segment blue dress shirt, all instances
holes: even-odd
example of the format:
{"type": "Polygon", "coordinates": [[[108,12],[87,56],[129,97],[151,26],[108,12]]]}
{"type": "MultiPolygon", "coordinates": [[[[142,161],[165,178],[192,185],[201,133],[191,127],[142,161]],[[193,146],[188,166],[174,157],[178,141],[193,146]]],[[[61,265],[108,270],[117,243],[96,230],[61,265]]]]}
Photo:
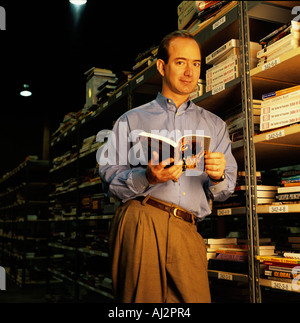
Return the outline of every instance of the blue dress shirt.
{"type": "Polygon", "coordinates": [[[193,213],[201,220],[211,213],[209,199],[212,198],[216,201],[224,201],[233,193],[236,183],[237,165],[231,151],[231,143],[228,133],[226,123],[216,115],[196,105],[189,100],[182,104],[178,109],[172,100],[164,97],[160,92],[156,99],[151,102],[127,112],[118,119],[110,136],[107,143],[100,148],[97,154],[97,160],[99,164],[99,171],[102,181],[107,185],[108,195],[116,197],[125,202],[138,196],[145,196],[149,195],[167,202],[176,204],[193,213]],[[195,132],[201,130],[205,136],[211,136],[210,152],[220,152],[224,154],[226,159],[225,180],[214,186],[205,171],[195,176],[191,176],[185,171],[177,182],[170,181],[150,186],[145,173],[146,169],[137,162],[135,166],[132,166],[133,155],[139,160],[136,152],[132,147],[132,142],[138,139],[138,133],[142,131],[149,132],[158,131],[163,135],[171,136],[175,141],[187,131],[195,132]]]}

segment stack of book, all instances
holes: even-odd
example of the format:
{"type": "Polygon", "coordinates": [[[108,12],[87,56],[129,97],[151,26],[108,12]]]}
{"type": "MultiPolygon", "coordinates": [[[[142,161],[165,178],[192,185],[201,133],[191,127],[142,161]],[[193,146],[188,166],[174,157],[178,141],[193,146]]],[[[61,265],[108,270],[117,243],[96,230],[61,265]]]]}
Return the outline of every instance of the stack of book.
{"type": "Polygon", "coordinates": [[[198,28],[198,25],[205,21],[211,20],[218,14],[223,11],[227,7],[235,1],[184,1],[179,4],[177,12],[178,12],[178,30],[186,29],[191,31],[198,28]]]}
{"type": "MultiPolygon", "coordinates": [[[[231,39],[213,52],[206,56],[206,64],[214,66],[206,71],[206,91],[208,92],[217,87],[222,86],[238,77],[240,73],[239,62],[240,53],[239,48],[239,41],[236,39],[231,39]]],[[[250,62],[251,62],[250,66],[251,68],[255,67],[257,63],[256,54],[260,47],[259,43],[251,42],[250,45],[250,62]]]]}
{"type": "Polygon", "coordinates": [[[276,202],[280,202],[285,204],[294,203],[299,203],[300,201],[300,170],[291,170],[293,171],[288,171],[283,173],[281,179],[281,183],[282,187],[277,188],[277,193],[275,198],[276,202]]]}
{"type": "Polygon", "coordinates": [[[84,73],[86,77],[86,108],[90,110],[93,106],[97,106],[98,101],[100,97],[99,98],[97,97],[99,89],[103,91],[106,96],[107,92],[106,85],[104,86],[105,92],[102,88],[103,84],[107,82],[109,80],[116,84],[117,80],[116,75],[110,70],[97,68],[93,67],[84,73]]]}
{"type": "Polygon", "coordinates": [[[258,62],[258,66],[269,62],[277,58],[281,55],[295,48],[299,47],[300,43],[300,22],[292,21],[288,23],[275,30],[271,33],[266,36],[258,42],[263,46],[257,53],[258,62]]]}
{"type": "Polygon", "coordinates": [[[219,238],[217,239],[207,239],[206,242],[207,249],[208,269],[211,270],[225,271],[226,272],[248,274],[248,250],[246,245],[238,245],[238,238],[219,238]]]}
{"type": "Polygon", "coordinates": [[[299,290],[300,288],[299,284],[300,258],[300,253],[289,252],[285,252],[280,256],[257,256],[261,263],[261,267],[264,278],[266,278],[274,281],[278,281],[284,283],[292,284],[293,288],[299,290]]]}
{"type": "MultiPolygon", "coordinates": [[[[214,202],[214,207],[219,209],[229,207],[242,207],[246,205],[246,193],[247,189],[245,171],[239,171],[237,177],[236,187],[234,192],[226,201],[222,202],[214,202]]],[[[275,202],[275,197],[277,193],[279,186],[267,185],[262,185],[261,171],[256,171],[257,197],[257,204],[270,204],[275,202]]]]}
{"type": "Polygon", "coordinates": [[[99,104],[105,101],[114,93],[117,88],[117,83],[118,79],[116,78],[112,79],[109,79],[105,80],[103,84],[98,87],[97,92],[97,103],[99,104]]]}
{"type": "Polygon", "coordinates": [[[289,125],[300,122],[300,86],[294,86],[286,89],[273,92],[262,95],[263,102],[261,104],[261,111],[260,130],[263,131],[289,125]]]}
{"type": "Polygon", "coordinates": [[[154,46],[144,52],[139,54],[138,55],[135,60],[135,64],[136,63],[132,68],[132,74],[135,75],[136,75],[145,69],[149,66],[156,61],[157,57],[158,50],[158,46],[154,46]]]}
{"type": "MultiPolygon", "coordinates": [[[[243,126],[244,120],[243,113],[241,110],[236,113],[232,115],[226,117],[225,121],[227,125],[227,129],[232,141],[236,141],[242,139],[243,137],[243,126]]],[[[256,135],[259,131],[260,126],[261,104],[262,100],[259,100],[253,99],[253,118],[252,116],[254,127],[254,132],[256,135]]]]}

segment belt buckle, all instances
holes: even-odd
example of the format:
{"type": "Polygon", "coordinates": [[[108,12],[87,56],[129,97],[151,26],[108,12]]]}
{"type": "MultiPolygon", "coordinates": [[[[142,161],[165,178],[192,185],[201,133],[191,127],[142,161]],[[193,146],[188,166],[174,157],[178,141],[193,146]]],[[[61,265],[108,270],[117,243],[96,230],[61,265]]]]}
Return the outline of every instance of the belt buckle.
{"type": "Polygon", "coordinates": [[[173,214],[175,217],[183,220],[183,218],[181,216],[177,215],[178,208],[173,208],[172,212],[173,210],[173,214]]]}

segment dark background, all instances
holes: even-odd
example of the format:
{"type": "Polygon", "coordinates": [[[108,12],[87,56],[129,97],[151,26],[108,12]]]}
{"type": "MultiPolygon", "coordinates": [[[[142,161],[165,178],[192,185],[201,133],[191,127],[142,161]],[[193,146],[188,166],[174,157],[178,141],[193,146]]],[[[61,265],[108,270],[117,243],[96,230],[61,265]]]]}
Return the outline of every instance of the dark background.
{"type": "Polygon", "coordinates": [[[0,0],[0,5],[6,10],[6,31],[0,31],[0,131],[1,156],[0,161],[0,176],[16,167],[29,155],[37,155],[42,159],[43,143],[43,131],[45,123],[49,124],[51,132],[57,129],[64,116],[71,111],[77,112],[85,106],[85,79],[84,72],[93,67],[110,69],[118,75],[122,70],[130,70],[134,66],[137,55],[154,45],[159,45],[160,40],[168,33],[177,29],[177,6],[182,1],[136,1],[88,0],[86,6],[81,10],[80,17],[76,17],[74,7],[66,0],[28,0],[24,1],[0,0]],[[28,98],[21,97],[19,93],[24,83],[28,83],[34,95],[28,98]]]}

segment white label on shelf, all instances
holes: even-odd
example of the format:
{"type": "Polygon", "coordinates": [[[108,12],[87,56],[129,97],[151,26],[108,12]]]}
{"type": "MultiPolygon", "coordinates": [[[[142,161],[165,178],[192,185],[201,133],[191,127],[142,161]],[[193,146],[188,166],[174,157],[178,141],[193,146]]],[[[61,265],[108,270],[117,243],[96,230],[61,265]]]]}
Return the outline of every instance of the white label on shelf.
{"type": "Polygon", "coordinates": [[[121,91],[116,94],[116,98],[118,98],[122,95],[122,91],[121,91]]]}
{"type": "Polygon", "coordinates": [[[217,22],[213,24],[212,29],[213,30],[214,30],[224,23],[226,22],[226,16],[223,17],[217,21],[217,22]]]}
{"type": "Polygon", "coordinates": [[[76,127],[74,125],[71,129],[71,131],[74,131],[76,127]]]}
{"type": "Polygon", "coordinates": [[[280,138],[280,137],[284,137],[285,136],[285,132],[282,128],[282,130],[276,131],[269,134],[266,134],[266,140],[270,140],[280,138]]]}
{"type": "Polygon", "coordinates": [[[221,209],[217,210],[217,214],[218,216],[231,215],[232,213],[232,209],[230,208],[226,209],[221,209]]]}
{"type": "Polygon", "coordinates": [[[86,120],[87,119],[82,119],[81,122],[81,124],[84,124],[86,120]]]}
{"type": "Polygon", "coordinates": [[[103,104],[103,108],[107,107],[108,105],[108,101],[107,101],[103,104]]]}
{"type": "Polygon", "coordinates": [[[270,206],[269,209],[269,213],[288,213],[289,211],[288,205],[273,205],[275,206],[270,206]]]}
{"type": "Polygon", "coordinates": [[[214,95],[224,90],[225,90],[225,83],[212,89],[212,95],[214,95]]]}
{"type": "Polygon", "coordinates": [[[266,70],[275,66],[280,63],[280,58],[277,58],[267,63],[262,66],[262,71],[266,70]]]}
{"type": "Polygon", "coordinates": [[[138,84],[144,80],[144,75],[143,75],[136,80],[136,84],[138,84]]]}
{"type": "Polygon", "coordinates": [[[272,281],[271,286],[273,287],[271,288],[278,289],[287,291],[291,291],[292,290],[291,285],[292,284],[286,283],[285,283],[277,281],[272,281]]]}
{"type": "Polygon", "coordinates": [[[222,272],[219,272],[218,275],[218,279],[220,279],[232,281],[233,279],[233,275],[231,274],[226,273],[222,272]]]}
{"type": "Polygon", "coordinates": [[[68,135],[68,131],[64,133],[64,137],[66,137],[68,135]]]}

